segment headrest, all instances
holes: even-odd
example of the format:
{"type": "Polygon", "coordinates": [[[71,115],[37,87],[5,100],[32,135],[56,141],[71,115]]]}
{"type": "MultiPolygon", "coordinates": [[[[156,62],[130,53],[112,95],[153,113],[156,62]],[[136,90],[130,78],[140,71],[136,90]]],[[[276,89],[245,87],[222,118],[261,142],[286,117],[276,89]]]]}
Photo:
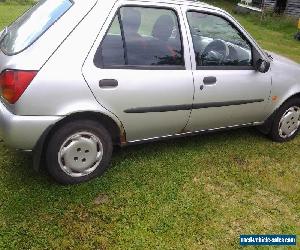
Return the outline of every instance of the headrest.
{"type": "Polygon", "coordinates": [[[152,36],[160,40],[166,41],[171,37],[173,29],[174,29],[174,22],[171,16],[167,15],[163,15],[159,17],[154,25],[152,33],[152,36]]]}
{"type": "Polygon", "coordinates": [[[131,32],[137,33],[140,27],[141,23],[141,14],[138,10],[134,9],[131,7],[124,7],[121,12],[121,17],[123,26],[123,30],[124,28],[125,32],[128,32],[133,33],[131,32]]]}

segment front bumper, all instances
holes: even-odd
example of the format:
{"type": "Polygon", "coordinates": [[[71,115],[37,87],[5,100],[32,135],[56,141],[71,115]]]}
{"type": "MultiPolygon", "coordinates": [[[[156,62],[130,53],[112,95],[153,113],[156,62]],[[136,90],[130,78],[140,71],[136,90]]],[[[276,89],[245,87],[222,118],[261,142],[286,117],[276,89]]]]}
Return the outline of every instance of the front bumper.
{"type": "Polygon", "coordinates": [[[22,150],[33,150],[39,139],[47,128],[62,119],[64,117],[56,116],[20,116],[12,114],[4,105],[0,100],[0,135],[4,140],[7,145],[14,148],[22,150]]]}

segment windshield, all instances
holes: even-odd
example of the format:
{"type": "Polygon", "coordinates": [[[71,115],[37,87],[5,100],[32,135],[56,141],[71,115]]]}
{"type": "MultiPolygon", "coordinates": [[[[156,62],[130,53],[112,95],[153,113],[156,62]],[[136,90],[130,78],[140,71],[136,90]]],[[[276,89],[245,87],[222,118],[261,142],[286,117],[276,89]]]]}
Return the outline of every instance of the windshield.
{"type": "Polygon", "coordinates": [[[34,6],[18,19],[8,28],[7,32],[1,42],[1,48],[4,53],[9,54],[16,54],[22,51],[28,47],[32,44],[52,25],[72,6],[72,2],[69,0],[41,0],[34,6]]]}

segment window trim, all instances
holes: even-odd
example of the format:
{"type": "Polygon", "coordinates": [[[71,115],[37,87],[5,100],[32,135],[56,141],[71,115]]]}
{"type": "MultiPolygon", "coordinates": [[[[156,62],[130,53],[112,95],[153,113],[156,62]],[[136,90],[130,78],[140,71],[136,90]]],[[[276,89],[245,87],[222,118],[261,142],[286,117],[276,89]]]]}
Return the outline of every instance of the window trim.
{"type": "Polygon", "coordinates": [[[188,27],[190,36],[192,39],[192,43],[194,54],[194,58],[196,66],[196,70],[255,70],[254,61],[254,46],[239,28],[236,24],[231,21],[227,16],[214,12],[192,9],[188,9],[186,12],[186,18],[188,23],[188,27]],[[210,66],[201,66],[197,65],[196,54],[196,53],[192,36],[190,23],[189,21],[188,14],[189,12],[193,12],[210,15],[218,17],[228,22],[229,25],[236,30],[241,37],[249,46],[251,50],[251,65],[247,66],[241,65],[242,66],[234,65],[223,66],[225,65],[218,66],[216,65],[210,66]]]}
{"type": "Polygon", "coordinates": [[[99,45],[93,58],[93,62],[96,67],[102,69],[123,69],[146,70],[186,70],[185,53],[185,47],[183,41],[183,36],[181,24],[180,16],[178,12],[175,8],[168,6],[143,5],[133,4],[126,4],[119,6],[114,15],[99,45]],[[103,64],[102,51],[102,46],[105,39],[116,17],[118,17],[118,21],[120,26],[121,34],[123,43],[124,55],[124,60],[126,64],[125,55],[126,45],[124,34],[123,26],[121,20],[120,10],[125,7],[133,7],[142,8],[159,9],[168,10],[173,12],[177,18],[177,22],[179,30],[181,46],[183,54],[182,55],[183,65],[112,65],[106,66],[103,64]],[[95,62],[96,55],[99,47],[101,48],[101,58],[98,66],[95,62]]]}
{"type": "MultiPolygon", "coordinates": [[[[123,46],[123,50],[124,58],[125,65],[128,65],[128,54],[126,42],[124,30],[123,24],[121,16],[120,9],[119,9],[115,17],[113,18],[118,18],[119,27],[120,29],[122,42],[123,46]]],[[[102,39],[105,40],[106,36],[102,39]]],[[[101,51],[102,53],[102,49],[101,47],[101,51]]],[[[101,54],[102,60],[103,58],[101,54]]],[[[110,25],[110,27],[109,30],[111,27],[110,25]]],[[[101,45],[102,47],[102,44],[101,45]]],[[[104,67],[104,64],[103,65],[104,67]]]]}
{"type": "Polygon", "coordinates": [[[225,66],[223,65],[219,66],[215,65],[217,66],[212,65],[214,66],[196,66],[196,70],[255,70],[255,68],[254,66],[250,66],[240,65],[242,66],[232,65],[225,66]]]}
{"type": "Polygon", "coordinates": [[[144,70],[186,70],[185,66],[183,65],[113,65],[109,66],[104,66],[100,69],[127,69],[144,70]]]}

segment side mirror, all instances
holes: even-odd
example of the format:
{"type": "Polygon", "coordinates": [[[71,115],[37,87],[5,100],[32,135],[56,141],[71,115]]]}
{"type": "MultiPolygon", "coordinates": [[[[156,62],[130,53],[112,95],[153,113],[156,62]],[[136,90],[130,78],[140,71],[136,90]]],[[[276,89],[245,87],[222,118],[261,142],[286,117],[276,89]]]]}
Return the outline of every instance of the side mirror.
{"type": "Polygon", "coordinates": [[[256,70],[262,73],[265,73],[269,71],[270,67],[270,62],[268,62],[262,59],[259,59],[256,63],[256,70]]]}

